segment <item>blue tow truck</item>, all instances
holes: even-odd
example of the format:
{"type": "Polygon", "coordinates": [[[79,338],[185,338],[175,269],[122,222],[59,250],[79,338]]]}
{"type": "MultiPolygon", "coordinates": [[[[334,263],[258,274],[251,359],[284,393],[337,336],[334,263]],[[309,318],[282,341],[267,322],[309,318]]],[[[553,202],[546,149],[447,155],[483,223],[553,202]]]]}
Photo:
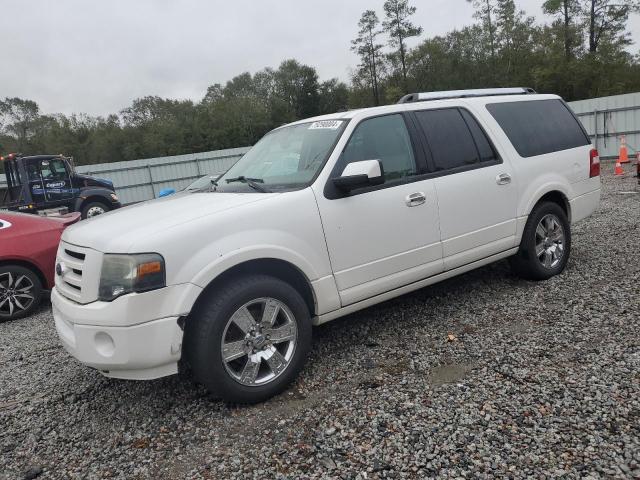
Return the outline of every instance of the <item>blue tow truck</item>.
{"type": "Polygon", "coordinates": [[[46,155],[24,156],[17,154],[10,154],[5,157],[0,157],[0,162],[4,168],[7,184],[7,189],[0,204],[10,210],[28,213],[41,213],[47,211],[66,208],[69,212],[80,212],[83,219],[102,214],[121,206],[112,182],[80,174],[75,171],[72,158],[59,155],[46,155]]]}

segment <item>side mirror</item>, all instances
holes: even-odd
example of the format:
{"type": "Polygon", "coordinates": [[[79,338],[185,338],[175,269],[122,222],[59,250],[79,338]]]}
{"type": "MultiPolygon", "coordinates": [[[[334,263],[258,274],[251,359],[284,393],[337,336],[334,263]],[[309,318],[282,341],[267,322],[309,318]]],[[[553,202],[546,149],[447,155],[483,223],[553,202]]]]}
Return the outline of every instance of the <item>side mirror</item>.
{"type": "Polygon", "coordinates": [[[383,168],[380,160],[367,160],[349,163],[340,177],[333,179],[334,185],[342,191],[349,192],[356,189],[380,184],[384,183],[383,168]]]}

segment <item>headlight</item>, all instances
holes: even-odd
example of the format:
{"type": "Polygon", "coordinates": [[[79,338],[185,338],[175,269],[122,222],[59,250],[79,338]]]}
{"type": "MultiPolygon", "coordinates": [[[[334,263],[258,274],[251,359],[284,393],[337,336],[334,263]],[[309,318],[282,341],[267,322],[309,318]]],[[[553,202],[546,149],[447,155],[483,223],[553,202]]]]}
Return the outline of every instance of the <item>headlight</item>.
{"type": "Polygon", "coordinates": [[[141,292],[166,287],[164,258],[160,255],[154,253],[144,254],[127,255],[117,254],[104,254],[99,289],[99,300],[106,301],[111,301],[120,296],[134,292],[141,292]]]}
{"type": "Polygon", "coordinates": [[[110,196],[113,201],[116,202],[118,201],[118,197],[115,193],[111,193],[110,196]]]}

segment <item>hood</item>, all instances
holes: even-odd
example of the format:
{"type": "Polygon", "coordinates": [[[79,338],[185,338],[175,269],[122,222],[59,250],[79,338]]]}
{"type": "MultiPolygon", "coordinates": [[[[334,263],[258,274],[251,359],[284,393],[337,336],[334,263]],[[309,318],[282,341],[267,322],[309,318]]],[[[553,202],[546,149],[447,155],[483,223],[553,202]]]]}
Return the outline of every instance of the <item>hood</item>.
{"type": "Polygon", "coordinates": [[[214,215],[223,211],[235,209],[247,204],[263,201],[280,195],[276,193],[230,193],[203,192],[184,195],[169,196],[132,205],[109,212],[81,222],[66,229],[62,238],[65,242],[107,253],[137,253],[130,250],[132,246],[143,244],[145,239],[156,239],[169,229],[178,228],[183,224],[214,215]]]}
{"type": "Polygon", "coordinates": [[[3,243],[8,241],[10,247],[16,245],[11,245],[27,235],[40,235],[49,231],[60,231],[69,225],[77,222],[80,217],[80,213],[74,213],[59,217],[42,217],[33,214],[17,213],[13,213],[2,211],[0,213],[0,254],[3,253],[4,247],[3,243]]]}
{"type": "Polygon", "coordinates": [[[114,185],[112,181],[106,179],[102,179],[76,173],[74,176],[79,185],[80,188],[85,187],[100,187],[108,189],[115,192],[114,185]]]}

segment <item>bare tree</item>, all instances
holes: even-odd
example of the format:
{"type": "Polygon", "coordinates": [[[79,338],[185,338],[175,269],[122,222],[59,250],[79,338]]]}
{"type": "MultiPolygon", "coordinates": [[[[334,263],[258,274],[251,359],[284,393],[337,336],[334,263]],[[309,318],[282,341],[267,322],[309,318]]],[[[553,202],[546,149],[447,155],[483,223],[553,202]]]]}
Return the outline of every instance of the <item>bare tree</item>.
{"type": "Polygon", "coordinates": [[[640,11],[640,0],[584,0],[586,3],[584,10],[589,33],[589,53],[596,53],[601,42],[604,39],[629,45],[630,41],[626,32],[626,26],[630,13],[640,11]]]}

